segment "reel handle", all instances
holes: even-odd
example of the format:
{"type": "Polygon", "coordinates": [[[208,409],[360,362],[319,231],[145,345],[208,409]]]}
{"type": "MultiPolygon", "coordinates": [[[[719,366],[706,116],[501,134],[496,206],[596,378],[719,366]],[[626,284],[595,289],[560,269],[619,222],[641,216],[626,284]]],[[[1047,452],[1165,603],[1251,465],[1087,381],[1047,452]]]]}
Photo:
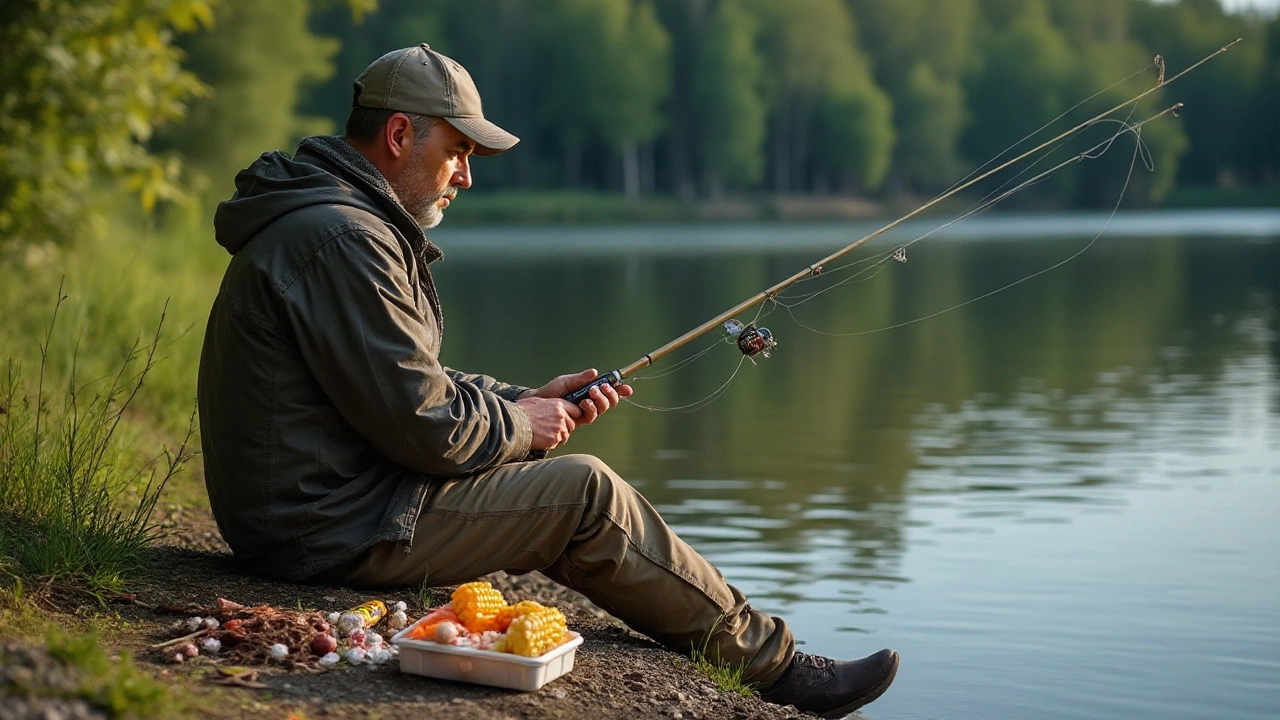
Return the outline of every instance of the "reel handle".
{"type": "Polygon", "coordinates": [[[589,396],[589,391],[594,387],[599,387],[606,384],[616,386],[623,383],[623,376],[619,370],[613,370],[609,372],[601,375],[597,378],[581,388],[566,395],[562,398],[576,405],[589,396]]]}

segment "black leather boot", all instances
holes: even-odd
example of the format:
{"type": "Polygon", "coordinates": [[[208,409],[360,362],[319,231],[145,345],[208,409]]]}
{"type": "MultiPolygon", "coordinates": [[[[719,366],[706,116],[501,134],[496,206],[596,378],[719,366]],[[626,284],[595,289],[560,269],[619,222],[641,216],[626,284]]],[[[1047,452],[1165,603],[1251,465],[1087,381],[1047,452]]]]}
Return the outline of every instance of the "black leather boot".
{"type": "Polygon", "coordinates": [[[900,658],[895,651],[886,649],[862,659],[851,661],[838,661],[796,652],[784,674],[771,687],[760,691],[760,696],[766,701],[780,705],[791,705],[800,710],[826,718],[840,718],[877,699],[889,688],[896,674],[900,658]]]}

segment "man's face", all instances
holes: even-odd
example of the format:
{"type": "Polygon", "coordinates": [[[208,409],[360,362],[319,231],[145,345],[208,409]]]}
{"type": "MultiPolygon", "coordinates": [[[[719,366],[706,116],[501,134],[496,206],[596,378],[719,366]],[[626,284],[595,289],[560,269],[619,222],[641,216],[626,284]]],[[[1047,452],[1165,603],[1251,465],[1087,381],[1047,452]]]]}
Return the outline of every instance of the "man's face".
{"type": "Polygon", "coordinates": [[[415,137],[404,169],[392,186],[404,207],[423,229],[435,228],[442,220],[444,209],[456,195],[457,191],[471,187],[469,158],[476,144],[444,120],[437,120],[425,137],[415,137]]]}

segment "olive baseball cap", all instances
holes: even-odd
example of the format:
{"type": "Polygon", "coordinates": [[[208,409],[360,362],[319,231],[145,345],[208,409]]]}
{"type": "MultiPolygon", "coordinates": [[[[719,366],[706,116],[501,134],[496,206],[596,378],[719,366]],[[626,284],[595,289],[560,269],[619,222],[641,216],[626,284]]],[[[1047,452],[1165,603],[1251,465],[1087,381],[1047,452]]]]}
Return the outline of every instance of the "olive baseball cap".
{"type": "Polygon", "coordinates": [[[356,80],[353,104],[364,107],[385,109],[442,118],[477,144],[475,155],[495,155],[506,151],[518,143],[519,139],[483,117],[479,93],[469,73],[456,61],[430,49],[426,43],[387,53],[368,66],[356,80]]]}

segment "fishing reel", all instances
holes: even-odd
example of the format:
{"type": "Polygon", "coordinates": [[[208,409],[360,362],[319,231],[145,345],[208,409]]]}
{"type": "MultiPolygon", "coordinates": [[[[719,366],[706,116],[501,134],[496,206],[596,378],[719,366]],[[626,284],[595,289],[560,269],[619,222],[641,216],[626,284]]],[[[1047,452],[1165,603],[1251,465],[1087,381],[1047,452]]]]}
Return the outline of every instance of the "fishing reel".
{"type": "Polygon", "coordinates": [[[735,319],[731,319],[723,325],[729,335],[735,337],[738,348],[746,358],[755,362],[754,357],[759,356],[769,358],[773,349],[777,347],[777,343],[768,329],[762,327],[758,328],[753,324],[743,324],[735,319]]]}

